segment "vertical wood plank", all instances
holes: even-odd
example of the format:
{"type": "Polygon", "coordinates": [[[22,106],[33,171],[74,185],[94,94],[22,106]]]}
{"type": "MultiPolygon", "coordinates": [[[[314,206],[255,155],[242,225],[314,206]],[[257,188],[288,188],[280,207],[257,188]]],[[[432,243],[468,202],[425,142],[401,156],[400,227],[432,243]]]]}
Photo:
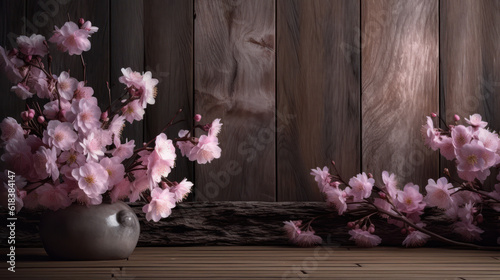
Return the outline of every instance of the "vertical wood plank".
{"type": "MultiPolygon", "coordinates": [[[[144,5],[145,70],[152,72],[154,78],[159,79],[158,92],[155,104],[147,108],[144,122],[145,130],[145,141],[149,141],[159,133],[180,108],[184,111],[177,118],[184,121],[167,129],[167,135],[169,139],[177,138],[179,129],[185,129],[193,127],[191,121],[193,114],[192,108],[193,82],[193,1],[177,0],[162,1],[158,0],[145,0],[144,5]]],[[[193,165],[178,153],[175,167],[169,177],[170,181],[179,181],[186,177],[193,181],[193,165]]]]}
{"type": "MultiPolygon", "coordinates": [[[[23,19],[26,19],[25,15],[26,1],[2,0],[0,2],[0,44],[4,49],[9,50],[15,47],[16,37],[25,34],[25,24],[23,24],[23,19]]],[[[10,89],[13,85],[7,78],[1,70],[0,73],[0,90],[1,94],[0,111],[0,121],[7,117],[14,117],[19,123],[21,120],[20,113],[25,107],[25,102],[16,96],[10,89]]]]}
{"type": "Polygon", "coordinates": [[[275,31],[275,4],[273,0],[233,1],[218,0],[214,1],[195,0],[195,104],[196,112],[202,114],[205,121],[211,121],[215,118],[221,118],[224,125],[219,138],[222,149],[222,157],[208,165],[196,165],[196,200],[249,200],[274,201],[276,184],[275,163],[275,31]]]}
{"type": "MultiPolygon", "coordinates": [[[[118,78],[122,75],[121,68],[125,68],[130,67],[134,70],[140,72],[144,71],[144,9],[144,5],[142,0],[111,0],[110,5],[110,70],[111,78],[110,82],[111,86],[112,99],[119,98],[124,91],[124,87],[119,83],[118,78]]],[[[122,134],[122,139],[135,139],[136,146],[144,142],[143,135],[143,122],[135,122],[131,124],[127,123],[122,134]]]]}
{"type": "MultiPolygon", "coordinates": [[[[102,110],[109,105],[108,92],[106,82],[110,80],[109,63],[109,1],[91,0],[68,0],[66,1],[54,1],[52,6],[47,6],[45,1],[27,1],[27,18],[32,19],[33,24],[27,28],[27,34],[37,33],[45,36],[48,40],[53,34],[54,26],[61,27],[64,23],[68,21],[68,16],[73,22],[78,22],[79,18],[83,18],[91,21],[93,25],[99,28],[98,32],[94,33],[90,39],[92,46],[91,50],[83,53],[84,58],[87,65],[86,72],[88,85],[94,89],[94,95],[98,100],[102,110]]],[[[60,72],[71,70],[70,75],[80,81],[83,81],[83,69],[80,56],[75,55],[71,55],[57,51],[55,44],[49,43],[51,54],[53,58],[52,72],[58,76],[60,72]]]]}
{"type": "Polygon", "coordinates": [[[428,178],[435,178],[438,173],[438,154],[424,147],[420,131],[426,115],[438,110],[438,0],[428,0],[398,1],[393,0],[375,1],[362,1],[362,145],[362,169],[373,173],[376,180],[380,181],[382,171],[387,170],[396,174],[401,184],[412,182],[424,188],[428,178]]]}
{"type": "MultiPolygon", "coordinates": [[[[475,113],[481,114],[484,120],[488,122],[490,128],[496,131],[500,131],[500,116],[497,112],[500,105],[500,1],[494,0],[475,1],[471,0],[463,1],[458,6],[454,1],[442,0],[440,9],[441,23],[441,73],[441,114],[446,117],[447,122],[453,121],[453,115],[457,114],[464,118],[475,113]]],[[[456,170],[453,163],[442,158],[442,167],[448,167],[454,174],[456,170]]],[[[495,179],[486,181],[486,186],[495,184],[495,179]]],[[[493,177],[497,177],[494,170],[493,177]]]]}
{"type": "Polygon", "coordinates": [[[344,176],[356,175],[360,167],[360,75],[359,20],[360,10],[359,1],[314,1],[302,0],[292,1],[278,0],[277,32],[278,36],[277,48],[278,110],[278,201],[295,201],[320,200],[321,196],[310,174],[310,169],[319,166],[331,166],[330,161],[335,160],[344,176]]]}

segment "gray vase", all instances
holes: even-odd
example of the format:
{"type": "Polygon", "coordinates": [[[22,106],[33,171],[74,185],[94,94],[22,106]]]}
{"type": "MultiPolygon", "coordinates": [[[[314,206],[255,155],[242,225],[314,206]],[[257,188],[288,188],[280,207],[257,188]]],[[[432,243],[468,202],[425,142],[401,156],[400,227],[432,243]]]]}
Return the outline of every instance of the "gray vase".
{"type": "Polygon", "coordinates": [[[120,201],[112,204],[105,203],[88,207],[74,204],[66,208],[55,211],[47,211],[42,215],[40,223],[40,234],[45,250],[50,257],[62,260],[100,260],[123,259],[128,258],[135,248],[137,244],[140,231],[140,227],[138,219],[133,210],[126,204],[120,201]]]}

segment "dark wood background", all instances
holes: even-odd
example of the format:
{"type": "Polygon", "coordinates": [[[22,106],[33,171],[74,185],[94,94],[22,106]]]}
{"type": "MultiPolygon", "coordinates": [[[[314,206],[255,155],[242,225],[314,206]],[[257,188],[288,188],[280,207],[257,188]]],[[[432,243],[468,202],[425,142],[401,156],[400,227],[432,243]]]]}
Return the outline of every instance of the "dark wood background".
{"type": "MultiPolygon", "coordinates": [[[[117,96],[121,89],[117,79],[121,74],[120,68],[129,66],[138,71],[150,71],[160,80],[158,97],[154,106],[148,108],[145,120],[126,129],[124,135],[141,143],[157,134],[178,108],[183,108],[182,120],[201,112],[206,122],[220,116],[224,124],[220,140],[223,151],[222,158],[209,165],[194,165],[180,158],[171,177],[176,180],[186,177],[195,182],[195,193],[190,199],[197,201],[316,201],[322,199],[308,170],[336,161],[344,177],[349,178],[362,170],[373,173],[378,180],[383,169],[398,174],[401,183],[411,181],[424,187],[429,177],[437,178],[445,165],[437,153],[424,148],[419,129],[430,112],[440,112],[450,122],[454,113],[463,116],[481,113],[497,132],[500,128],[500,115],[495,112],[500,104],[500,1],[407,0],[244,0],[124,0],[0,0],[0,45],[10,49],[16,35],[38,33],[49,37],[54,25],[61,26],[69,17],[75,20],[83,16],[101,29],[91,37],[92,49],[84,54],[88,64],[88,80],[102,104],[107,104],[106,80],[111,82],[113,95],[117,96]]],[[[1,76],[0,117],[14,116],[18,119],[24,103],[8,91],[11,85],[1,76]]],[[[69,69],[74,77],[83,78],[79,58],[54,54],[56,72],[69,69]]],[[[172,138],[179,128],[193,126],[186,120],[168,134],[172,138]]]]}

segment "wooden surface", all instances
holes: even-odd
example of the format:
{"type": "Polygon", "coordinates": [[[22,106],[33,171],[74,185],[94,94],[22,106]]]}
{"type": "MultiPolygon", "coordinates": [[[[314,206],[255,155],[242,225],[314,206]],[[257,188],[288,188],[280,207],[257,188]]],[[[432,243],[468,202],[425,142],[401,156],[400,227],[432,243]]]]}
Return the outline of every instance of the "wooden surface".
{"type": "MultiPolygon", "coordinates": [[[[179,204],[173,211],[171,216],[158,222],[149,222],[145,221],[141,203],[134,204],[132,207],[140,219],[141,232],[138,246],[228,245],[285,245],[289,244],[283,228],[283,222],[290,220],[303,220],[306,224],[311,218],[322,216],[312,223],[313,228],[329,245],[354,245],[348,233],[347,223],[364,217],[367,213],[356,216],[346,216],[338,217],[333,209],[327,209],[325,202],[274,202],[235,201],[231,202],[191,202],[179,204]]],[[[41,247],[38,226],[40,218],[40,212],[26,212],[18,214],[19,219],[16,225],[16,243],[18,247],[41,247]]],[[[452,223],[440,212],[433,209],[428,209],[422,220],[428,229],[449,238],[458,239],[453,232],[452,223]]],[[[376,234],[382,238],[384,246],[401,246],[406,235],[400,234],[400,228],[389,224],[377,215],[370,218],[376,226],[376,234]]],[[[498,246],[497,239],[500,234],[500,221],[493,211],[483,208],[482,212],[485,222],[479,226],[486,231],[482,235],[482,245],[491,246],[498,246]]],[[[445,246],[447,245],[431,239],[426,246],[445,246]]],[[[0,236],[8,236],[8,227],[0,227],[0,236]]],[[[4,242],[0,247],[8,245],[4,242]]]]}
{"type": "Polygon", "coordinates": [[[399,1],[395,0],[379,1],[368,0],[361,3],[362,27],[362,135],[362,169],[373,174],[376,180],[381,181],[381,171],[386,170],[397,174],[402,186],[410,181],[425,188],[428,178],[438,178],[438,154],[424,147],[420,130],[425,120],[425,116],[438,110],[438,75],[439,71],[438,58],[439,53],[438,18],[438,0],[429,0],[399,1]]]}
{"type": "Polygon", "coordinates": [[[8,272],[3,263],[0,275],[5,279],[32,279],[36,276],[40,279],[71,279],[76,280],[87,279],[220,279],[378,279],[497,279],[500,274],[500,256],[498,252],[484,251],[432,249],[377,248],[367,249],[325,246],[312,248],[269,247],[181,247],[159,248],[137,248],[127,260],[71,262],[55,261],[48,258],[43,249],[17,249],[16,273],[8,272]]]}
{"type": "Polygon", "coordinates": [[[211,121],[215,118],[222,118],[223,125],[219,140],[222,150],[222,157],[208,165],[196,165],[195,195],[197,200],[250,200],[275,201],[276,184],[275,129],[275,10],[275,4],[273,0],[229,1],[217,0],[211,1],[195,0],[195,93],[195,111],[203,116],[204,121],[211,121]]]}
{"type": "Polygon", "coordinates": [[[311,184],[310,169],[319,166],[330,165],[330,160],[336,160],[344,176],[353,176],[360,171],[360,52],[343,46],[355,46],[360,43],[358,35],[360,9],[359,2],[346,0],[340,1],[304,0],[294,1],[278,0],[277,5],[277,80],[278,116],[277,133],[278,137],[277,150],[278,201],[299,201],[322,200],[318,188],[311,184]]]}

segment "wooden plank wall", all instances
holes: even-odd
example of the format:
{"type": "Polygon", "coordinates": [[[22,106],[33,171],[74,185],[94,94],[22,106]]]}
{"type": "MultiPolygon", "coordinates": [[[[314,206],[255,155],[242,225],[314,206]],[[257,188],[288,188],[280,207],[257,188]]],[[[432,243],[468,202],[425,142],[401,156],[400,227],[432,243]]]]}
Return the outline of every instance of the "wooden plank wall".
{"type": "MultiPolygon", "coordinates": [[[[495,130],[500,130],[500,114],[495,113],[500,101],[500,0],[461,1],[459,6],[452,0],[256,0],[240,1],[218,0],[143,0],[139,1],[57,0],[28,1],[0,0],[0,45],[10,47],[12,34],[44,33],[48,38],[53,25],[61,26],[68,17],[89,19],[101,29],[92,36],[93,49],[84,55],[89,65],[88,78],[102,104],[107,104],[106,80],[111,82],[113,96],[117,96],[121,89],[117,81],[122,67],[130,66],[139,71],[150,71],[161,81],[156,104],[148,109],[145,121],[125,130],[124,136],[141,143],[156,135],[179,107],[183,109],[182,120],[201,112],[206,122],[220,116],[224,124],[220,140],[223,151],[223,158],[210,165],[196,166],[182,159],[172,176],[175,181],[185,177],[195,182],[195,201],[227,200],[308,201],[322,199],[308,170],[335,160],[346,180],[363,169],[372,172],[378,180],[383,169],[395,172],[403,183],[411,181],[424,187],[428,177],[437,178],[445,164],[437,154],[424,148],[420,135],[420,126],[430,112],[440,112],[450,121],[454,113],[466,116],[476,112],[482,114],[495,130]]],[[[9,92],[10,84],[0,76],[0,87],[5,96],[0,104],[1,117],[17,115],[24,104],[9,92]]],[[[54,56],[64,63],[55,65],[55,72],[71,68],[74,76],[81,79],[81,67],[77,57],[54,56]]],[[[190,120],[180,125],[192,127],[190,120]]]]}

